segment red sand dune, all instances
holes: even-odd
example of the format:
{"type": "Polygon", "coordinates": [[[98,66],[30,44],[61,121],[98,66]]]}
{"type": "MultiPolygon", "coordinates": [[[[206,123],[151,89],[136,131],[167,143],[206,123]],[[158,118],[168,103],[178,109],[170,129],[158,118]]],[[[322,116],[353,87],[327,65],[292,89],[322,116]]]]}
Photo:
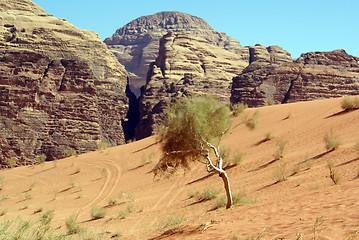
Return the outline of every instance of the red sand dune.
{"type": "Polygon", "coordinates": [[[211,186],[221,189],[223,195],[223,183],[217,175],[209,176],[202,164],[193,164],[191,171],[181,171],[168,179],[154,177],[151,170],[161,154],[154,137],[124,145],[68,158],[35,166],[29,166],[0,171],[4,184],[0,194],[9,198],[0,200],[0,210],[7,210],[6,214],[0,217],[0,221],[20,216],[25,219],[37,220],[40,214],[33,214],[36,209],[55,210],[53,226],[62,232],[66,231],[64,223],[71,214],[78,214],[78,224],[94,232],[113,232],[120,231],[125,239],[246,239],[252,236],[256,237],[263,231],[263,239],[295,239],[301,234],[303,239],[313,239],[313,227],[317,218],[322,218],[323,224],[317,232],[322,239],[355,239],[359,237],[359,180],[355,178],[359,172],[359,154],[354,147],[359,141],[359,111],[341,112],[341,98],[262,107],[257,109],[248,109],[244,112],[250,117],[256,110],[260,111],[258,129],[250,130],[241,123],[241,116],[234,119],[233,128],[223,141],[223,145],[230,146],[233,152],[237,150],[245,154],[242,163],[227,170],[233,192],[244,191],[249,198],[257,200],[255,204],[237,206],[228,210],[222,209],[210,211],[214,203],[210,201],[198,203],[193,198],[189,198],[189,192],[211,186]],[[177,227],[175,231],[164,233],[166,229],[159,229],[161,221],[167,217],[183,215],[187,220],[177,227]],[[343,142],[339,148],[331,152],[326,151],[323,138],[332,128],[343,142]],[[282,159],[275,161],[273,155],[277,148],[276,143],[280,138],[288,142],[282,159]],[[90,211],[93,206],[102,207],[108,211],[104,219],[91,220],[90,211]],[[277,182],[274,173],[279,163],[284,166],[289,176],[286,181],[277,182]],[[328,161],[333,161],[335,169],[341,177],[339,184],[335,185],[329,176],[328,161]],[[124,220],[118,217],[120,211],[126,210],[129,206],[134,210],[124,220]],[[269,130],[273,133],[273,139],[269,141],[262,141],[269,130]],[[114,206],[108,206],[109,200],[115,196],[119,202],[114,206]],[[153,158],[151,163],[143,164],[153,158]]]}

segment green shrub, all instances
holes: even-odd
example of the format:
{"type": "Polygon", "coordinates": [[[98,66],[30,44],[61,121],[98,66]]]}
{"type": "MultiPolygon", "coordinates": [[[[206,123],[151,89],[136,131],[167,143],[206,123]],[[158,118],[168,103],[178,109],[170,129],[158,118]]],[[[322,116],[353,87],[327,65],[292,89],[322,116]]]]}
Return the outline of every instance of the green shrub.
{"type": "Polygon", "coordinates": [[[265,134],[265,136],[264,141],[268,141],[272,139],[273,139],[273,135],[272,131],[267,131],[265,134]]]}
{"type": "MultiPolygon", "coordinates": [[[[232,193],[232,199],[233,203],[232,206],[238,206],[248,204],[252,204],[256,202],[256,201],[251,199],[247,197],[244,191],[241,191],[236,193],[232,193]]],[[[223,207],[225,207],[227,203],[227,197],[224,195],[223,195],[214,202],[213,210],[223,207]]]]}
{"type": "Polygon", "coordinates": [[[345,110],[345,111],[356,110],[354,109],[359,109],[359,97],[353,97],[345,96],[341,102],[341,108],[345,110]]]}
{"type": "Polygon", "coordinates": [[[339,173],[335,168],[334,170],[334,164],[333,162],[329,160],[327,163],[327,166],[330,172],[330,177],[334,184],[339,184],[339,183],[341,179],[341,177],[339,173]]]}
{"type": "Polygon", "coordinates": [[[248,105],[243,103],[238,103],[234,104],[231,104],[230,107],[231,112],[232,110],[232,115],[235,117],[239,115],[247,108],[248,108],[248,105]]]}
{"type": "Polygon", "coordinates": [[[204,189],[202,193],[201,193],[195,198],[199,201],[206,201],[211,200],[216,198],[220,192],[220,190],[213,187],[208,187],[204,189]]]}
{"type": "Polygon", "coordinates": [[[341,140],[340,140],[338,135],[333,131],[335,130],[331,130],[330,132],[326,134],[324,138],[325,146],[328,151],[332,151],[339,147],[341,144],[341,140]]]}
{"type": "Polygon", "coordinates": [[[42,154],[36,157],[36,159],[37,163],[40,164],[44,163],[46,161],[47,157],[45,154],[42,154]]]}
{"type": "Polygon", "coordinates": [[[279,159],[283,158],[284,154],[284,151],[286,146],[288,142],[285,140],[281,139],[277,141],[277,149],[275,153],[274,154],[274,158],[275,160],[279,160],[279,159]]]}
{"type": "Polygon", "coordinates": [[[67,231],[67,234],[72,235],[72,234],[76,234],[82,232],[83,230],[80,226],[76,224],[77,219],[78,215],[71,215],[66,221],[65,223],[67,231]]]}
{"type": "Polygon", "coordinates": [[[171,215],[166,218],[162,220],[161,220],[159,225],[161,229],[163,229],[175,226],[180,224],[188,220],[187,219],[185,216],[171,215]]]}
{"type": "Polygon", "coordinates": [[[6,163],[10,168],[14,168],[17,164],[16,159],[14,158],[10,158],[6,160],[6,163]]]}
{"type": "Polygon", "coordinates": [[[73,156],[77,154],[77,151],[73,148],[70,147],[66,147],[63,151],[63,152],[67,158],[68,157],[73,156]]]}
{"type": "Polygon", "coordinates": [[[288,177],[288,173],[286,169],[285,165],[282,164],[278,164],[277,168],[275,169],[273,174],[274,176],[277,181],[278,182],[285,181],[288,177]]]}
{"type": "Polygon", "coordinates": [[[97,149],[99,150],[103,150],[109,147],[110,145],[109,143],[104,140],[98,140],[96,141],[97,149]]]}
{"type": "Polygon", "coordinates": [[[113,197],[109,199],[108,204],[109,206],[113,206],[118,204],[119,202],[118,198],[114,197],[113,197]]]}
{"type": "Polygon", "coordinates": [[[32,213],[36,214],[39,213],[43,211],[43,208],[41,207],[37,209],[32,213]]]}
{"type": "Polygon", "coordinates": [[[121,210],[120,212],[119,210],[118,217],[118,218],[123,219],[125,219],[130,213],[129,214],[128,210],[121,210]]]}
{"type": "Polygon", "coordinates": [[[94,206],[93,206],[91,210],[91,218],[94,220],[104,218],[106,215],[106,210],[104,209],[98,208],[94,206]]]}

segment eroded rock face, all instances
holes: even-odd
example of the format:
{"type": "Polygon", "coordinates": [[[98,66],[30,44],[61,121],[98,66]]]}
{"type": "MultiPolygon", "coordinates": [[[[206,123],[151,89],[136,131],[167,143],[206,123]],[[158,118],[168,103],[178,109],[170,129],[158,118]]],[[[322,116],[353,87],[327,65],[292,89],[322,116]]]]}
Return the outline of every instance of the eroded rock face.
{"type": "Polygon", "coordinates": [[[78,29],[63,19],[58,19],[48,14],[37,5],[27,0],[9,0],[0,4],[0,143],[0,156],[1,164],[5,164],[6,159],[15,158],[19,164],[25,164],[32,161],[38,155],[45,154],[49,160],[61,158],[66,156],[64,149],[73,148],[79,153],[97,149],[96,140],[104,141],[111,145],[123,144],[125,140],[121,121],[126,117],[129,99],[126,95],[127,73],[124,68],[108,50],[106,46],[94,32],[78,29]]]}
{"type": "Polygon", "coordinates": [[[173,100],[179,97],[206,94],[212,95],[224,102],[229,102],[230,93],[232,78],[240,73],[249,64],[249,52],[248,48],[241,48],[242,54],[233,53],[222,48],[214,45],[205,39],[184,34],[178,33],[168,33],[160,40],[160,46],[159,55],[155,63],[151,64],[147,81],[140,98],[140,122],[136,129],[136,139],[144,138],[153,134],[160,123],[162,122],[164,115],[163,111],[173,100]]]}
{"type": "Polygon", "coordinates": [[[338,97],[346,95],[357,95],[359,92],[359,66],[358,62],[359,58],[349,55],[343,50],[337,50],[330,52],[312,52],[303,54],[298,59],[293,62],[278,64],[267,61],[267,64],[257,64],[255,61],[251,64],[239,75],[233,79],[231,103],[244,102],[253,107],[262,106],[268,104],[268,100],[272,101],[276,104],[300,101],[305,101],[326,98],[338,97]]]}
{"type": "Polygon", "coordinates": [[[200,37],[221,48],[236,53],[242,53],[242,48],[239,42],[223,33],[215,31],[211,26],[202,19],[191,15],[179,12],[161,12],[153,15],[141,17],[127,24],[123,27],[117,30],[115,34],[111,37],[106,39],[105,42],[110,50],[115,54],[121,64],[125,66],[130,75],[130,80],[131,88],[138,96],[140,93],[140,87],[144,85],[149,66],[158,56],[159,42],[160,38],[169,32],[177,32],[196,37],[200,37]]]}

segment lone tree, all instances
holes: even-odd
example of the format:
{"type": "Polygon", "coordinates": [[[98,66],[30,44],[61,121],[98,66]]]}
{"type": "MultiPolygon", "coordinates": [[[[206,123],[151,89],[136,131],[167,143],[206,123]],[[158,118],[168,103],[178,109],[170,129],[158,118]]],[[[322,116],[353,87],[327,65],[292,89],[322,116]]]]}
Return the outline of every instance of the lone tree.
{"type": "Polygon", "coordinates": [[[223,169],[223,160],[220,153],[220,146],[223,135],[227,132],[231,124],[230,117],[230,111],[228,107],[217,103],[214,98],[207,96],[193,98],[185,98],[178,100],[168,108],[166,117],[159,131],[159,136],[163,155],[159,162],[154,169],[156,175],[161,174],[171,174],[175,172],[180,168],[189,169],[190,162],[198,161],[206,165],[209,172],[216,172],[222,178],[227,197],[227,203],[226,208],[232,207],[232,198],[229,181],[227,173],[223,169]],[[215,154],[216,161],[211,160],[210,155],[211,150],[215,154]]]}

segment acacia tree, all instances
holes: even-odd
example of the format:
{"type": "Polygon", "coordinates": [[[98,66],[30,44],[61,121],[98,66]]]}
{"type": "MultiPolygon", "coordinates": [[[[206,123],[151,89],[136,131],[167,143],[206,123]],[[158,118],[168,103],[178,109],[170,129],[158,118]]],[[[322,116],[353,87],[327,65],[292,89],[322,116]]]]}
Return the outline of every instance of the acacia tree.
{"type": "Polygon", "coordinates": [[[227,203],[226,208],[232,207],[232,198],[229,181],[227,173],[223,169],[223,160],[220,153],[220,146],[223,135],[227,132],[231,124],[230,117],[230,111],[228,107],[224,105],[218,104],[214,98],[207,96],[192,98],[185,98],[175,101],[167,110],[165,119],[159,130],[159,139],[161,143],[161,148],[163,155],[159,162],[154,169],[156,175],[162,173],[171,174],[175,172],[180,168],[189,169],[190,162],[198,161],[206,165],[209,172],[216,172],[222,178],[227,197],[227,203]],[[216,159],[214,161],[209,157],[212,151],[216,159]]]}

